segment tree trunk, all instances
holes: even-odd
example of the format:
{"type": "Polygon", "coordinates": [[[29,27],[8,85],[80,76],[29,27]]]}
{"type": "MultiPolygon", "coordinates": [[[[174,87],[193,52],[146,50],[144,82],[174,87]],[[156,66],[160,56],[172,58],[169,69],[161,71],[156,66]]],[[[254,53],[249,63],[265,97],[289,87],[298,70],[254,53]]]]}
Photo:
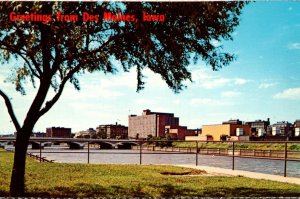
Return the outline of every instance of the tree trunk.
{"type": "Polygon", "coordinates": [[[22,127],[17,133],[15,148],[14,159],[14,163],[12,171],[11,181],[10,188],[10,195],[15,197],[18,196],[24,196],[25,192],[25,173],[26,159],[27,149],[29,142],[30,136],[34,127],[40,116],[40,109],[42,105],[45,100],[47,94],[51,83],[51,76],[49,75],[41,81],[39,89],[35,98],[29,110],[25,119],[22,127]]]}
{"type": "Polygon", "coordinates": [[[21,128],[20,132],[17,132],[17,136],[15,146],[14,161],[11,178],[10,189],[10,195],[14,197],[21,196],[25,196],[25,175],[26,157],[27,149],[29,142],[29,138],[32,131],[32,129],[26,129],[21,128]]]}

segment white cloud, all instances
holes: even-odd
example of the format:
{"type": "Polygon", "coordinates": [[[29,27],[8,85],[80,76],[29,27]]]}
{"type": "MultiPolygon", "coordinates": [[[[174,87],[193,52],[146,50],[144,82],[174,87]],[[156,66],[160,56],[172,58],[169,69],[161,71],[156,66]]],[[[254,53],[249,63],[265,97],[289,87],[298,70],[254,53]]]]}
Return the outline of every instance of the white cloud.
{"type": "MultiPolygon", "coordinates": [[[[101,78],[100,83],[101,87],[109,89],[113,88],[116,89],[121,89],[125,87],[134,90],[137,88],[137,74],[134,67],[128,72],[121,72],[115,75],[110,75],[102,77],[101,78]]],[[[146,83],[145,87],[158,88],[167,88],[167,85],[161,77],[160,75],[155,73],[149,69],[144,69],[142,72],[144,77],[142,80],[146,83]]],[[[89,82],[85,82],[89,85],[91,83],[89,82]]]]}
{"type": "Polygon", "coordinates": [[[136,104],[138,104],[146,106],[152,106],[156,104],[158,104],[156,103],[160,100],[154,99],[144,99],[143,98],[135,100],[136,104]]]}
{"type": "Polygon", "coordinates": [[[191,99],[190,102],[192,105],[208,105],[214,102],[215,100],[208,98],[193,98],[195,99],[191,99]]]}
{"type": "Polygon", "coordinates": [[[291,49],[300,49],[300,43],[292,43],[288,45],[288,48],[291,49]]]}
{"type": "Polygon", "coordinates": [[[228,105],[230,104],[221,100],[218,100],[210,98],[194,98],[190,100],[190,104],[193,105],[203,105],[207,106],[208,105],[213,106],[228,105]]]}
{"type": "MultiPolygon", "coordinates": [[[[0,82],[1,84],[4,83],[6,78],[5,75],[0,73],[0,82]]],[[[1,71],[0,70],[0,72],[1,72],[1,71]]]]}
{"type": "Polygon", "coordinates": [[[216,88],[221,87],[229,83],[230,81],[230,79],[224,78],[218,78],[220,79],[216,79],[200,83],[203,85],[201,86],[207,89],[212,89],[216,88]]]}
{"type": "Polygon", "coordinates": [[[222,45],[222,43],[220,41],[213,39],[212,38],[211,43],[212,45],[216,47],[218,47],[222,45]]]}
{"type": "Polygon", "coordinates": [[[250,81],[245,79],[239,78],[232,78],[234,79],[228,78],[216,78],[214,79],[210,79],[206,81],[200,82],[200,87],[202,87],[206,89],[212,89],[226,86],[231,85],[243,85],[250,81]]]}
{"type": "Polygon", "coordinates": [[[9,76],[9,72],[7,70],[1,69],[0,70],[0,90],[1,88],[3,92],[12,91],[10,90],[14,91],[14,87],[15,88],[13,84],[12,83],[7,81],[7,79],[9,76]]]}
{"type": "Polygon", "coordinates": [[[259,89],[265,89],[276,86],[278,83],[262,83],[259,85],[259,89]]]}
{"type": "Polygon", "coordinates": [[[232,33],[232,36],[234,36],[238,35],[238,32],[236,31],[232,33]]]}
{"type": "Polygon", "coordinates": [[[287,99],[296,100],[300,100],[300,88],[291,88],[287,89],[281,92],[274,95],[273,97],[277,99],[287,99]]]}
{"type": "Polygon", "coordinates": [[[116,88],[123,87],[128,87],[132,88],[136,87],[137,84],[136,75],[133,71],[129,72],[123,72],[123,74],[120,74],[114,75],[110,77],[104,78],[100,80],[100,83],[103,88],[107,88],[118,87],[116,88]]]}
{"type": "Polygon", "coordinates": [[[238,85],[242,85],[247,83],[248,82],[250,81],[245,79],[239,78],[237,78],[233,80],[234,84],[238,85]]]}
{"type": "MultiPolygon", "coordinates": [[[[161,77],[160,75],[155,73],[149,69],[145,69],[143,72],[143,75],[146,77],[142,80],[147,84],[144,86],[148,87],[163,88],[167,88],[167,84],[165,82],[161,77]]],[[[136,75],[135,73],[135,77],[136,79],[136,75]]]]}
{"type": "MultiPolygon", "coordinates": [[[[198,82],[198,81],[200,82],[204,80],[208,80],[216,77],[211,74],[209,74],[209,71],[205,68],[201,68],[203,69],[194,70],[192,73],[192,77],[193,81],[198,82]]],[[[198,66],[201,67],[206,67],[204,66],[198,66]]]]}
{"type": "Polygon", "coordinates": [[[179,105],[181,102],[181,100],[177,99],[175,100],[173,100],[172,103],[176,105],[179,105]]]}
{"type": "Polygon", "coordinates": [[[96,110],[96,103],[89,103],[83,102],[85,103],[75,102],[71,102],[67,105],[72,108],[70,109],[72,110],[76,110],[76,112],[80,112],[82,114],[88,111],[95,110],[96,110]]]}
{"type": "MultiPolygon", "coordinates": [[[[120,97],[125,95],[125,93],[124,93],[119,90],[108,88],[102,84],[97,83],[89,85],[87,84],[81,86],[81,90],[79,91],[75,90],[73,86],[73,85],[70,84],[66,85],[61,98],[62,99],[69,101],[76,102],[81,104],[84,103],[88,103],[91,101],[95,101],[103,99],[110,99],[120,97]]],[[[54,96],[54,92],[52,91],[50,92],[49,93],[49,97],[47,97],[48,100],[52,98],[54,96]]]]}
{"type": "Polygon", "coordinates": [[[241,95],[241,93],[240,92],[232,91],[224,91],[226,92],[222,92],[221,96],[222,94],[222,97],[237,97],[241,95]]]}
{"type": "Polygon", "coordinates": [[[251,81],[243,78],[225,78],[218,76],[217,76],[214,74],[215,72],[207,70],[208,69],[200,69],[198,70],[193,71],[192,78],[195,84],[202,88],[207,89],[213,89],[222,87],[230,85],[243,85],[251,81]]]}

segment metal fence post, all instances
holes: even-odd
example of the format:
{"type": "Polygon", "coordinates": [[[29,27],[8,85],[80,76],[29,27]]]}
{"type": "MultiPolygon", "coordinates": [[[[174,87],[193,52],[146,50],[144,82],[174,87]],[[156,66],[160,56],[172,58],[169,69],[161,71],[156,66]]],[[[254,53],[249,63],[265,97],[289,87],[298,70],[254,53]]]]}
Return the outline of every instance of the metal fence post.
{"type": "Polygon", "coordinates": [[[42,149],[41,140],[40,143],[40,147],[39,145],[40,152],[39,156],[40,154],[40,163],[42,160],[42,149]]]}
{"type": "Polygon", "coordinates": [[[285,142],[285,150],[284,163],[284,177],[286,177],[287,169],[287,142],[285,142]]]}
{"type": "Polygon", "coordinates": [[[234,153],[235,149],[235,145],[233,140],[232,145],[233,150],[232,153],[232,170],[236,169],[235,168],[235,164],[233,163],[235,163],[234,159],[235,157],[234,153]]]}
{"type": "Polygon", "coordinates": [[[89,141],[88,144],[88,165],[90,162],[90,150],[89,141]]]}
{"type": "Polygon", "coordinates": [[[196,141],[196,166],[198,166],[198,141],[196,141]]]}
{"type": "Polygon", "coordinates": [[[142,143],[140,141],[140,166],[142,163],[142,143]]]}

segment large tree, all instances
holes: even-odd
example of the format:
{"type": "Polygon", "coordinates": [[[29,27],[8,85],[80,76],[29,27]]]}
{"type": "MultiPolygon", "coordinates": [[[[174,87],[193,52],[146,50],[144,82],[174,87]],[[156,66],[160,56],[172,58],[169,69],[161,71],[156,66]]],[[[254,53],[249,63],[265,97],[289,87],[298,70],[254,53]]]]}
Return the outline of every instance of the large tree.
{"type": "Polygon", "coordinates": [[[215,70],[227,65],[234,59],[234,55],[222,51],[222,46],[213,45],[213,41],[232,40],[231,34],[239,23],[239,16],[245,3],[235,1],[229,2],[220,2],[175,3],[123,2],[37,2],[0,2],[0,46],[2,63],[17,60],[22,65],[14,66],[14,72],[10,78],[11,82],[15,85],[16,91],[25,94],[25,82],[31,82],[36,89],[36,94],[23,122],[19,123],[13,109],[10,99],[0,87],[0,94],[4,100],[9,114],[17,132],[14,160],[10,188],[11,196],[23,196],[25,192],[25,181],[24,177],[27,147],[32,130],[39,118],[50,110],[60,97],[67,82],[73,83],[76,90],[80,88],[76,75],[86,72],[101,71],[105,73],[113,73],[117,72],[114,64],[116,59],[121,63],[124,71],[128,71],[132,66],[136,68],[138,82],[137,87],[138,92],[143,88],[143,69],[148,68],[161,75],[161,77],[174,92],[178,92],[184,88],[184,80],[191,80],[191,73],[187,67],[192,59],[195,63],[200,58],[215,70]],[[111,21],[103,20],[105,12],[134,15],[135,19],[131,21],[111,21]],[[143,21],[143,12],[151,14],[163,14],[166,20],[158,22],[143,21]],[[77,21],[58,21],[57,16],[58,11],[64,14],[71,14],[80,16],[77,21]],[[99,16],[97,21],[82,21],[83,12],[99,16]],[[50,20],[41,21],[33,16],[39,14],[50,15],[50,20]],[[54,89],[55,95],[48,102],[46,97],[50,89],[54,89]],[[32,16],[17,16],[19,14],[27,14],[32,16]]]}

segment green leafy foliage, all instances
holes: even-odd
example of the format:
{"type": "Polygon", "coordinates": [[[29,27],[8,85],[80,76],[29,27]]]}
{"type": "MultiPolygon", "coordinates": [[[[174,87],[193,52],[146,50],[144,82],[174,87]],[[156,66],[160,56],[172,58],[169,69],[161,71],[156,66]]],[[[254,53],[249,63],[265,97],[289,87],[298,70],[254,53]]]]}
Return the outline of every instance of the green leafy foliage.
{"type": "Polygon", "coordinates": [[[157,2],[153,3],[145,2],[134,3],[126,2],[95,2],[91,3],[75,2],[2,2],[0,6],[1,13],[0,30],[0,47],[3,60],[9,61],[12,56],[22,58],[26,63],[20,70],[27,73],[21,73],[15,77],[14,82],[18,91],[22,92],[24,78],[41,78],[45,75],[51,75],[51,86],[57,90],[62,80],[69,74],[68,78],[74,85],[76,89],[80,89],[75,73],[92,72],[98,70],[108,73],[113,73],[117,71],[112,60],[117,60],[122,63],[123,68],[126,72],[132,67],[137,67],[138,90],[142,89],[144,84],[142,70],[148,68],[161,75],[171,89],[178,93],[184,87],[183,80],[191,80],[191,74],[187,67],[192,57],[196,63],[199,58],[211,66],[213,70],[217,70],[233,61],[234,56],[222,51],[222,46],[214,46],[212,41],[231,40],[231,34],[239,23],[239,16],[245,2],[213,2],[183,3],[157,2]],[[46,14],[52,17],[50,21],[45,23],[34,21],[11,21],[9,18],[12,11],[21,14],[29,13],[46,14]],[[136,21],[132,22],[112,22],[103,20],[104,12],[131,14],[135,15],[136,21]],[[143,21],[143,12],[153,14],[162,14],[166,17],[164,22],[150,21],[143,21]],[[56,16],[58,12],[80,16],[77,21],[59,21],[56,16]],[[82,21],[83,12],[100,16],[98,21],[82,21]]]}
{"type": "MultiPolygon", "coordinates": [[[[239,142],[241,143],[236,143],[235,146],[236,149],[247,149],[266,150],[284,150],[285,148],[285,144],[283,143],[245,143],[239,142]]],[[[198,144],[198,148],[213,148],[211,149],[224,148],[231,149],[232,147],[232,143],[230,142],[223,142],[219,143],[215,142],[199,142],[198,144]]],[[[196,143],[194,142],[173,142],[173,146],[176,147],[185,147],[194,148],[196,147],[196,143]]],[[[298,144],[289,143],[287,146],[288,151],[300,151],[300,145],[298,144]]]]}
{"type": "Polygon", "coordinates": [[[170,137],[170,136],[167,135],[166,137],[153,137],[152,135],[148,135],[147,140],[147,144],[157,146],[162,148],[165,147],[172,147],[173,145],[173,141],[170,137]]]}

